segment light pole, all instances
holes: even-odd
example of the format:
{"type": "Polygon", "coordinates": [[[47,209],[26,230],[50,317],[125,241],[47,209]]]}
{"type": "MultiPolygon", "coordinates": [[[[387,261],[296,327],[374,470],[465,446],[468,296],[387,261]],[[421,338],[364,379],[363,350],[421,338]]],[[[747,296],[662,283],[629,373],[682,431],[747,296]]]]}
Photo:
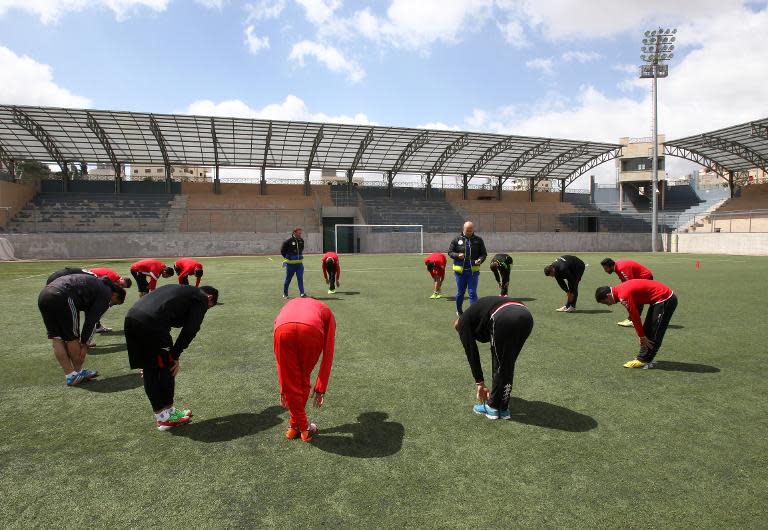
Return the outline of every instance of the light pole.
{"type": "Polygon", "coordinates": [[[652,251],[657,253],[658,225],[658,120],[657,97],[658,93],[657,80],[668,76],[668,66],[665,62],[672,59],[677,29],[659,29],[645,31],[641,49],[641,60],[647,63],[640,66],[640,78],[652,78],[652,112],[653,116],[652,137],[652,251]]]}

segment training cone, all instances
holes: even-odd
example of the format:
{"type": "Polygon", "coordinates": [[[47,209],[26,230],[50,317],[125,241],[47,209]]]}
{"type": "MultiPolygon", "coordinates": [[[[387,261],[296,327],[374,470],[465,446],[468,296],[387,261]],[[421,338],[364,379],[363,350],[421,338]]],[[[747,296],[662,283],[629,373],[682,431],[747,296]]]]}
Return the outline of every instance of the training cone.
{"type": "Polygon", "coordinates": [[[700,269],[700,261],[698,260],[696,260],[695,267],[696,269],[700,269]]]}

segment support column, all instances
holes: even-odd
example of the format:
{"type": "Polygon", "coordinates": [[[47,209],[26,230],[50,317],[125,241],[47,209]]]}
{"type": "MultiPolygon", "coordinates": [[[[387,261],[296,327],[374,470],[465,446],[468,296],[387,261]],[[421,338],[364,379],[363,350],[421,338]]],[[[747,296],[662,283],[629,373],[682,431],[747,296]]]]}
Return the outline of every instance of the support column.
{"type": "Polygon", "coordinates": [[[65,192],[69,192],[69,175],[68,166],[65,161],[64,167],[62,171],[62,192],[67,193],[65,192]]]}
{"type": "Polygon", "coordinates": [[[528,189],[529,195],[529,202],[534,202],[535,198],[534,195],[535,191],[535,182],[533,178],[528,178],[529,184],[529,191],[528,189]]]}
{"type": "Polygon", "coordinates": [[[388,198],[390,198],[391,200],[392,194],[393,180],[392,175],[392,171],[390,170],[385,173],[385,177],[387,180],[387,190],[388,198]]]}
{"type": "Polygon", "coordinates": [[[624,190],[623,183],[619,181],[619,212],[623,211],[624,190]]]}
{"type": "Polygon", "coordinates": [[[83,177],[87,177],[88,173],[88,166],[86,162],[81,162],[80,165],[80,170],[81,174],[83,177]]]}
{"type": "Polygon", "coordinates": [[[594,203],[595,201],[595,179],[594,175],[590,175],[589,185],[590,203],[594,203]]]}
{"type": "Polygon", "coordinates": [[[431,177],[430,173],[426,173],[426,180],[425,197],[428,201],[431,197],[431,177]]]}
{"type": "Polygon", "coordinates": [[[172,193],[172,181],[171,166],[169,165],[165,165],[165,189],[166,193],[172,193]]]}
{"type": "Polygon", "coordinates": [[[9,162],[10,164],[8,168],[7,168],[11,176],[14,181],[17,179],[16,172],[16,161],[10,158],[9,162]]]}
{"type": "Polygon", "coordinates": [[[665,210],[665,201],[667,184],[665,180],[659,182],[660,191],[661,197],[661,210],[665,210]]]}
{"type": "Polygon", "coordinates": [[[213,190],[214,194],[219,194],[221,193],[220,186],[220,168],[217,164],[214,168],[214,173],[213,190]]]}
{"type": "Polygon", "coordinates": [[[730,198],[733,198],[734,196],[735,183],[734,182],[734,175],[733,171],[728,171],[728,181],[730,193],[730,198]]]}
{"type": "Polygon", "coordinates": [[[462,177],[462,196],[463,200],[468,200],[468,176],[469,175],[465,174],[462,177]]]}
{"type": "Polygon", "coordinates": [[[260,182],[260,194],[262,195],[266,195],[267,193],[267,185],[265,173],[265,168],[263,165],[261,169],[260,182]]]}
{"type": "Polygon", "coordinates": [[[502,201],[502,185],[503,187],[502,177],[499,177],[497,184],[496,197],[497,201],[502,201]]]}
{"type": "Polygon", "coordinates": [[[122,192],[122,170],[123,164],[119,164],[115,169],[116,170],[114,184],[114,191],[117,195],[122,192]]]}
{"type": "Polygon", "coordinates": [[[561,186],[559,194],[559,200],[561,203],[565,202],[565,181],[561,181],[561,186]]]}
{"type": "Polygon", "coordinates": [[[348,197],[352,195],[353,189],[353,174],[354,174],[352,170],[347,170],[346,174],[347,178],[347,193],[348,197]]]}
{"type": "Polygon", "coordinates": [[[311,195],[310,176],[310,169],[306,167],[305,171],[304,188],[304,196],[309,196],[311,195]]]}

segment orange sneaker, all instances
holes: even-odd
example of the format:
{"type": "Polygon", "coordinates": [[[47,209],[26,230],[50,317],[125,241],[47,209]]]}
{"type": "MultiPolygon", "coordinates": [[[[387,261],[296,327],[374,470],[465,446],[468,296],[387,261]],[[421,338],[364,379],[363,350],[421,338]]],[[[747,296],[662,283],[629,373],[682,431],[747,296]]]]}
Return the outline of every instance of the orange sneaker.
{"type": "Polygon", "coordinates": [[[285,435],[287,439],[294,439],[298,438],[301,434],[298,428],[291,427],[286,431],[285,435]]]}
{"type": "Polygon", "coordinates": [[[311,442],[314,434],[316,434],[318,430],[316,424],[310,423],[307,431],[301,431],[301,437],[302,441],[307,442],[311,442]]]}

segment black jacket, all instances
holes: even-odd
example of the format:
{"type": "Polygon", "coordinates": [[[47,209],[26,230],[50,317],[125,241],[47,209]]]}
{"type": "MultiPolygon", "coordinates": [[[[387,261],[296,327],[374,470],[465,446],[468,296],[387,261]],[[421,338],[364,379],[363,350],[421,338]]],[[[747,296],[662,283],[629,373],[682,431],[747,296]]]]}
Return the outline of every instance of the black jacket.
{"type": "Polygon", "coordinates": [[[509,281],[509,277],[511,269],[513,263],[513,259],[509,255],[501,253],[502,254],[496,254],[491,260],[491,269],[497,282],[502,284],[502,281],[509,281]],[[494,268],[494,264],[498,264],[498,266],[494,268]]]}
{"type": "Polygon", "coordinates": [[[107,278],[100,278],[87,274],[68,274],[52,281],[47,287],[55,289],[67,295],[73,302],[77,310],[85,313],[85,319],[80,337],[80,341],[85,345],[90,341],[96,324],[110,306],[111,298],[113,293],[119,288],[107,278]]]}
{"type": "Polygon", "coordinates": [[[487,258],[487,253],[483,239],[475,234],[469,237],[466,236],[462,233],[451,241],[449,248],[448,254],[454,261],[453,271],[459,272],[467,268],[473,267],[473,271],[479,270],[479,265],[487,258]],[[463,259],[458,258],[458,254],[465,254],[463,259]],[[481,261],[476,265],[473,263],[478,259],[481,261]],[[469,251],[465,250],[469,247],[469,251]]]}
{"type": "Polygon", "coordinates": [[[484,381],[479,353],[476,342],[488,343],[491,339],[491,323],[490,316],[497,307],[513,301],[509,298],[500,296],[487,296],[480,299],[463,312],[459,319],[458,333],[476,382],[484,381]]]}
{"type": "Polygon", "coordinates": [[[302,238],[292,235],[290,238],[284,241],[281,247],[281,256],[288,262],[299,261],[303,260],[304,241],[302,238]]]}
{"type": "Polygon", "coordinates": [[[206,294],[198,288],[188,285],[178,284],[176,285],[165,285],[156,289],[138,300],[128,312],[126,318],[142,323],[150,329],[159,331],[170,332],[170,328],[182,328],[171,350],[174,359],[178,359],[183,351],[187,348],[199,330],[208,309],[208,299],[206,294]]]}
{"type": "Polygon", "coordinates": [[[578,284],[585,270],[585,263],[576,256],[568,255],[563,255],[551,264],[555,271],[555,278],[563,291],[567,292],[573,292],[574,287],[578,284]]]}

